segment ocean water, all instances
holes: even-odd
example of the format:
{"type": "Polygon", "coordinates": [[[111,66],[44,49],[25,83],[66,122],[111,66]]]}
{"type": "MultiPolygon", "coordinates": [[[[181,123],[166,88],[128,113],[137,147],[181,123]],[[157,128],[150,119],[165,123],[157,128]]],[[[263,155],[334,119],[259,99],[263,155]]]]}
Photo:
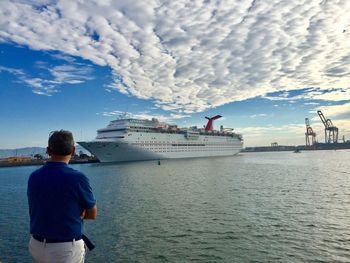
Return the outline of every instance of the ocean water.
{"type": "MultiPolygon", "coordinates": [[[[96,164],[74,165],[73,167],[86,173],[90,179],[98,202],[98,219],[85,222],[86,233],[94,242],[97,248],[86,255],[86,262],[245,262],[350,262],[350,151],[346,150],[337,151],[320,151],[296,153],[288,152],[254,153],[243,153],[233,157],[174,160],[153,161],[118,164],[96,164]]],[[[38,167],[0,168],[0,262],[33,262],[27,250],[29,235],[29,223],[26,193],[26,185],[29,174],[38,167]]]]}

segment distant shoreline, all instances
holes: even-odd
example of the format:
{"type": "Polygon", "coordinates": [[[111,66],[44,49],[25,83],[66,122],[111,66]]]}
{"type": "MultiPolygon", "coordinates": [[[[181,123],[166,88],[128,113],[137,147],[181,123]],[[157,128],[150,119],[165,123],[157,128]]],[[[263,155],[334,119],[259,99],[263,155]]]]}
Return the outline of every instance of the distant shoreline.
{"type": "Polygon", "coordinates": [[[244,152],[266,152],[287,151],[291,151],[300,150],[304,151],[325,150],[343,150],[350,149],[350,142],[345,142],[343,143],[317,143],[311,146],[302,145],[294,146],[279,145],[273,146],[264,146],[250,147],[246,147],[241,151],[244,152]]]}
{"type": "MultiPolygon", "coordinates": [[[[282,146],[284,145],[273,146],[247,147],[241,150],[242,153],[261,152],[283,152],[292,151],[296,152],[305,151],[331,150],[350,150],[350,142],[343,143],[336,143],[330,144],[318,143],[312,146],[298,145],[300,146],[282,146]]],[[[0,168],[12,167],[31,166],[37,166],[42,165],[50,159],[32,159],[25,157],[8,157],[11,158],[27,158],[27,160],[15,160],[17,161],[9,160],[0,160],[0,168]]],[[[68,164],[81,164],[96,163],[101,162],[97,159],[92,157],[88,157],[88,159],[72,159],[68,164]]]]}

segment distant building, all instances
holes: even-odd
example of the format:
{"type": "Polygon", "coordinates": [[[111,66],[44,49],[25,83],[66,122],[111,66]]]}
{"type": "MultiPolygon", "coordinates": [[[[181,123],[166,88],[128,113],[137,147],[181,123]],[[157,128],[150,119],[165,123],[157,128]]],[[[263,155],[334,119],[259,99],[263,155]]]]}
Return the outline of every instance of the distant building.
{"type": "Polygon", "coordinates": [[[9,157],[7,158],[1,159],[0,162],[27,162],[32,161],[32,158],[28,157],[9,157]]]}

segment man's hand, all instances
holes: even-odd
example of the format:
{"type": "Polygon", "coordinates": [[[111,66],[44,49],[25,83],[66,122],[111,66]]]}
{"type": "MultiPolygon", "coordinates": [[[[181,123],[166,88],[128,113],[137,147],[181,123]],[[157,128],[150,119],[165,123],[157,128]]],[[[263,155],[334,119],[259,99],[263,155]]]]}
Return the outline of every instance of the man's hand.
{"type": "Polygon", "coordinates": [[[96,219],[97,213],[97,208],[96,204],[93,208],[84,210],[81,212],[80,217],[82,220],[85,219],[92,219],[92,220],[96,219]]]}
{"type": "Polygon", "coordinates": [[[80,215],[80,218],[83,220],[85,216],[86,212],[86,210],[83,210],[80,215]]]}

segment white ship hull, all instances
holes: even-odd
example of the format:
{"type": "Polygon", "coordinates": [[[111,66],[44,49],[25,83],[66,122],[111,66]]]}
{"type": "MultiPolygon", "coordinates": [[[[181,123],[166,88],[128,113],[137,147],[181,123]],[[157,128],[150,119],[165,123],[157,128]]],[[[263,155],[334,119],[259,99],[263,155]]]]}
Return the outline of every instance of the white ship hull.
{"type": "Polygon", "coordinates": [[[241,141],[234,137],[224,136],[217,136],[211,135],[209,136],[201,135],[194,140],[186,139],[183,134],[151,133],[145,133],[139,132],[133,133],[125,134],[125,138],[111,139],[102,140],[87,142],[77,142],[82,146],[93,154],[102,162],[120,162],[131,161],[152,160],[163,159],[188,158],[218,156],[231,156],[240,152],[243,146],[241,141]]]}

